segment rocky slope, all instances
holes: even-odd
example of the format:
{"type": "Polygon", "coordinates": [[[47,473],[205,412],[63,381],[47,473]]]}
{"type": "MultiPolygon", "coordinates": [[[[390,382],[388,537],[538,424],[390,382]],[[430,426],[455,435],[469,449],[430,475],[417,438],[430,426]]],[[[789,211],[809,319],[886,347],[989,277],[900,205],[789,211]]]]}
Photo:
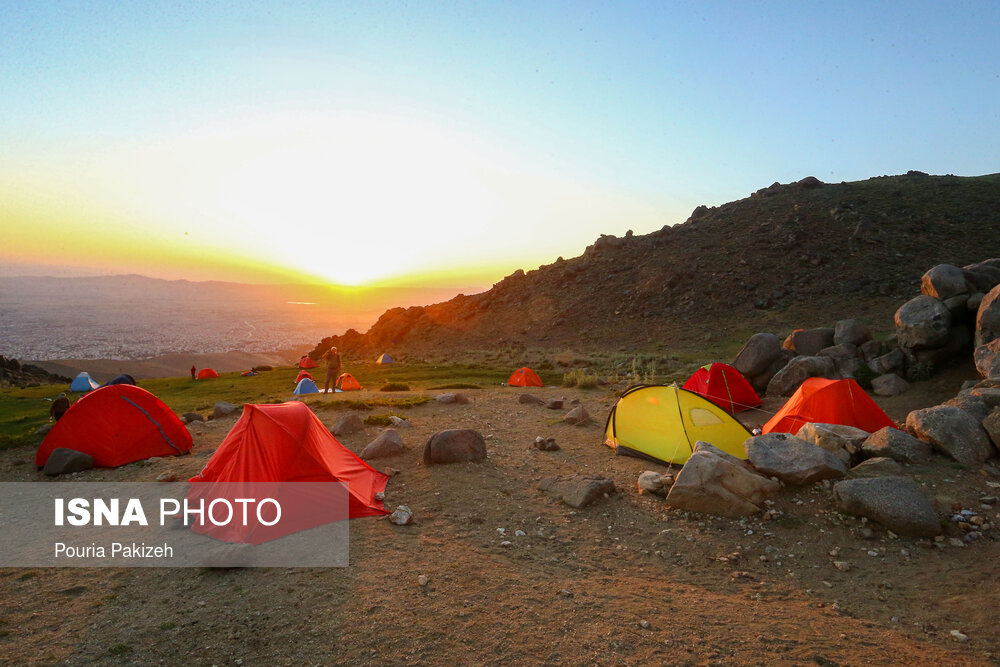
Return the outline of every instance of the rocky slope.
{"type": "Polygon", "coordinates": [[[602,236],[579,257],[511,274],[482,294],[458,296],[440,304],[387,310],[365,335],[354,330],[322,340],[312,352],[317,356],[333,344],[349,355],[368,356],[384,351],[426,357],[457,357],[480,350],[498,350],[516,355],[526,348],[650,351],[692,348],[711,340],[742,340],[756,330],[779,331],[823,325],[847,316],[864,320],[876,331],[892,330],[892,314],[900,302],[919,292],[922,273],[939,262],[961,266],[997,254],[1000,225],[1000,174],[972,178],[911,173],[850,183],[825,184],[811,177],[786,185],[776,183],[744,199],[716,207],[698,207],[686,222],[645,235],[602,236]]]}

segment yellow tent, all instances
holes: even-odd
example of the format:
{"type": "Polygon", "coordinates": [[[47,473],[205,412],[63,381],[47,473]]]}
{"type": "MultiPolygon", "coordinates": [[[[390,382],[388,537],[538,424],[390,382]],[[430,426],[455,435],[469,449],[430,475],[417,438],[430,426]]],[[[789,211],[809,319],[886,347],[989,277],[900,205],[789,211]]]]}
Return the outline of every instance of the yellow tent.
{"type": "Polygon", "coordinates": [[[620,397],[610,412],[605,431],[605,444],[615,449],[617,454],[635,456],[668,463],[684,463],[692,453],[697,441],[702,440],[742,459],[746,458],[743,444],[752,434],[723,409],[695,393],[674,386],[659,385],[641,385],[630,388],[620,397]]]}

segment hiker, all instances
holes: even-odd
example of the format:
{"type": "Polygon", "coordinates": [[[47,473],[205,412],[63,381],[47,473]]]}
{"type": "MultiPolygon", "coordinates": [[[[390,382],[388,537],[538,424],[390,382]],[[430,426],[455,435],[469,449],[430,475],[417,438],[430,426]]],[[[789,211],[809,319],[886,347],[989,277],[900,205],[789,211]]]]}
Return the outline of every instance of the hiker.
{"type": "Polygon", "coordinates": [[[331,383],[335,391],[337,380],[341,372],[341,362],[339,353],[336,347],[332,347],[322,356],[326,361],[327,366],[326,371],[326,376],[324,388],[324,393],[329,393],[331,383]]]}
{"type": "Polygon", "coordinates": [[[50,408],[50,422],[58,422],[70,407],[70,403],[65,393],[60,393],[58,398],[54,400],[50,408]]]}
{"type": "Polygon", "coordinates": [[[193,365],[190,370],[191,377],[192,379],[196,379],[196,367],[193,365]]]}

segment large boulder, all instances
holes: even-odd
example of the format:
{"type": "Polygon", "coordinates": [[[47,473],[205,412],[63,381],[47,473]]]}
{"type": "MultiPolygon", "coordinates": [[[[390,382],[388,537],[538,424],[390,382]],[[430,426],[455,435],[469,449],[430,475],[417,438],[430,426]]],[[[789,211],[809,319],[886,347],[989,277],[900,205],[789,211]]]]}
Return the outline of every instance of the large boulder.
{"type": "Polygon", "coordinates": [[[762,374],[754,376],[747,376],[747,378],[758,395],[765,395],[766,391],[771,379],[787,365],[796,356],[793,350],[782,349],[781,353],[762,374]]]}
{"type": "Polygon", "coordinates": [[[563,417],[564,422],[572,425],[581,426],[586,425],[590,423],[590,416],[586,409],[581,405],[578,405],[563,417]]]}
{"type": "Polygon", "coordinates": [[[485,438],[477,431],[472,429],[453,429],[438,432],[431,436],[424,448],[423,459],[424,464],[443,464],[461,462],[481,462],[487,457],[485,438]]]}
{"type": "Polygon", "coordinates": [[[982,420],[982,426],[995,447],[1000,448],[1000,406],[993,409],[991,413],[987,417],[982,420]]]}
{"type": "Polygon", "coordinates": [[[832,358],[823,356],[800,356],[794,358],[769,381],[766,393],[771,396],[790,396],[807,379],[811,377],[820,377],[838,379],[838,375],[835,362],[832,358]]]}
{"type": "Polygon", "coordinates": [[[837,322],[834,328],[834,345],[852,344],[859,347],[873,339],[870,330],[867,325],[860,321],[855,319],[845,319],[837,322]]]}
{"type": "Polygon", "coordinates": [[[232,415],[240,406],[224,401],[219,401],[214,405],[212,419],[218,419],[232,415]]]}
{"type": "Polygon", "coordinates": [[[612,479],[597,475],[577,475],[560,476],[543,478],[539,483],[538,489],[575,508],[582,508],[615,491],[615,485],[612,479]]]}
{"type": "Polygon", "coordinates": [[[746,516],[761,511],[764,499],[780,490],[780,484],[750,470],[734,457],[718,455],[706,447],[694,452],[678,474],[667,496],[667,502],[673,508],[726,517],[746,516]]]}
{"type": "Polygon", "coordinates": [[[774,476],[788,484],[795,485],[804,485],[823,480],[843,477],[847,473],[848,469],[844,462],[835,455],[800,438],[784,433],[770,433],[749,438],[744,444],[750,463],[760,472],[770,476],[774,476]]]}
{"type": "Polygon", "coordinates": [[[834,346],[835,329],[830,328],[797,329],[787,337],[783,344],[784,348],[793,350],[798,356],[816,356],[822,349],[834,346]]]}
{"type": "Polygon", "coordinates": [[[965,465],[973,465],[980,464],[997,453],[980,422],[967,412],[958,407],[941,405],[911,412],[906,418],[906,428],[908,432],[965,465]]]}
{"type": "Polygon", "coordinates": [[[985,378],[1000,378],[1000,338],[997,338],[984,345],[981,345],[975,349],[974,356],[975,365],[980,374],[985,378]]]}
{"type": "Polygon", "coordinates": [[[386,429],[364,448],[360,454],[360,458],[367,460],[392,456],[400,453],[404,451],[404,447],[402,439],[398,432],[394,429],[386,429]]]}
{"type": "Polygon", "coordinates": [[[751,336],[737,355],[732,365],[745,376],[749,377],[763,374],[775,360],[782,356],[781,349],[781,343],[775,335],[770,333],[758,333],[751,336]]]}
{"type": "Polygon", "coordinates": [[[1000,338],[1000,284],[989,291],[980,303],[976,317],[975,346],[978,347],[1000,338]]]}
{"type": "Polygon", "coordinates": [[[331,432],[336,436],[346,435],[358,432],[363,432],[365,428],[364,420],[354,412],[339,419],[331,429],[331,432]]]}
{"type": "Polygon", "coordinates": [[[961,268],[947,264],[940,264],[930,269],[921,278],[921,290],[922,294],[942,301],[960,295],[968,295],[968,288],[965,274],[961,268]]]}
{"type": "Polygon", "coordinates": [[[897,338],[900,345],[912,349],[933,348],[943,346],[948,340],[951,324],[951,316],[946,306],[939,300],[926,295],[921,295],[903,304],[896,312],[894,318],[897,338]]]}
{"type": "Polygon", "coordinates": [[[903,476],[906,474],[903,465],[888,457],[875,457],[863,461],[849,470],[848,476],[851,478],[863,478],[897,476],[903,476]]]}
{"type": "Polygon", "coordinates": [[[884,427],[869,436],[861,445],[861,455],[865,458],[874,458],[887,457],[902,463],[923,463],[930,459],[933,451],[931,445],[903,431],[890,427],[884,427]]]}
{"type": "Polygon", "coordinates": [[[910,387],[910,383],[895,373],[887,373],[873,378],[871,382],[873,393],[879,396],[888,397],[899,395],[907,391],[910,387]]]}
{"type": "Polygon", "coordinates": [[[872,358],[869,363],[871,370],[877,373],[882,374],[892,373],[903,369],[906,362],[906,357],[902,350],[898,347],[894,347],[888,352],[879,356],[872,358]]]}
{"type": "Polygon", "coordinates": [[[983,397],[967,392],[962,392],[955,397],[944,402],[942,405],[957,407],[967,412],[980,422],[990,413],[990,409],[983,397]]]}
{"type": "Polygon", "coordinates": [[[980,292],[987,293],[994,287],[1000,283],[1000,266],[993,264],[989,261],[986,261],[964,266],[963,270],[970,292],[980,292]]]}
{"type": "Polygon", "coordinates": [[[833,488],[833,496],[839,508],[845,513],[865,517],[882,525],[897,534],[916,538],[931,537],[941,534],[942,529],[932,500],[913,479],[905,477],[876,477],[878,478],[844,480],[836,483],[833,488]]]}
{"type": "Polygon", "coordinates": [[[856,345],[849,343],[844,343],[825,348],[819,352],[819,356],[824,356],[833,359],[837,372],[840,377],[854,377],[857,370],[864,362],[859,349],[856,345]]]}
{"type": "Polygon", "coordinates": [[[807,423],[797,432],[797,437],[821,448],[833,454],[849,465],[852,456],[860,451],[861,445],[871,434],[867,431],[851,426],[838,424],[816,423],[807,423]]]}
{"type": "Polygon", "coordinates": [[[43,471],[46,475],[53,476],[89,470],[94,468],[94,459],[89,455],[75,450],[64,448],[54,448],[50,454],[44,466],[43,471]]]}

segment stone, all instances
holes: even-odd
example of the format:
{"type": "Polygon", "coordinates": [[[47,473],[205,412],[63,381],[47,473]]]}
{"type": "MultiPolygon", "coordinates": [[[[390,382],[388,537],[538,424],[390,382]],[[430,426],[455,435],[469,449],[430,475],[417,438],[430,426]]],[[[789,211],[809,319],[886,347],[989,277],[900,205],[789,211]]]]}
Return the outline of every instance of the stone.
{"type": "Polygon", "coordinates": [[[563,421],[572,425],[580,426],[588,424],[590,421],[590,416],[586,409],[582,405],[576,407],[564,416],[563,421]]]}
{"type": "Polygon", "coordinates": [[[389,428],[383,431],[362,450],[359,457],[366,460],[389,457],[404,452],[404,445],[401,437],[397,430],[389,428]]]}
{"type": "Polygon", "coordinates": [[[935,348],[943,346],[948,340],[951,324],[951,315],[947,308],[941,301],[926,295],[921,295],[905,303],[896,311],[894,319],[898,344],[909,349],[935,348]]]}
{"type": "Polygon", "coordinates": [[[867,518],[878,523],[898,535],[920,538],[937,536],[943,532],[932,500],[913,479],[905,477],[877,477],[865,479],[854,479],[837,482],[833,487],[833,497],[839,508],[846,513],[867,518]]]}
{"type": "Polygon", "coordinates": [[[391,523],[402,526],[410,524],[413,518],[413,514],[409,507],[405,505],[400,505],[388,516],[391,523]]]}
{"type": "Polygon", "coordinates": [[[424,464],[443,464],[461,462],[481,462],[487,458],[485,438],[478,431],[471,429],[453,429],[438,432],[431,436],[424,448],[423,459],[424,464]]]}
{"type": "Polygon", "coordinates": [[[1000,284],[990,290],[981,300],[976,317],[975,346],[979,347],[1000,338],[1000,284]]]}
{"type": "Polygon", "coordinates": [[[907,473],[901,464],[889,457],[876,457],[865,460],[849,470],[848,477],[853,478],[885,477],[892,476],[903,476],[907,473]]]}
{"type": "Polygon", "coordinates": [[[746,459],[741,459],[705,441],[698,440],[695,444],[694,452],[708,452],[733,464],[741,466],[753,472],[757,472],[746,459]]]}
{"type": "Polygon", "coordinates": [[[817,355],[832,358],[836,367],[837,374],[841,377],[853,377],[860,366],[864,364],[860,351],[855,344],[846,343],[822,349],[817,355]]]}
{"type": "Polygon", "coordinates": [[[963,392],[943,403],[942,405],[957,407],[967,412],[980,422],[990,413],[990,409],[982,397],[969,393],[963,392]]]}
{"type": "Polygon", "coordinates": [[[827,479],[835,479],[845,476],[848,470],[844,462],[833,454],[804,440],[788,434],[780,433],[771,433],[751,437],[744,444],[750,462],[756,470],[766,475],[776,477],[787,484],[796,485],[804,485],[827,479]]]}
{"type": "Polygon", "coordinates": [[[557,451],[561,449],[554,438],[544,438],[539,436],[534,440],[533,446],[540,451],[557,451]]]}
{"type": "Polygon", "coordinates": [[[418,586],[425,587],[429,584],[430,580],[428,576],[422,574],[418,576],[417,580],[418,586]]]}
{"type": "Polygon", "coordinates": [[[575,475],[548,477],[544,478],[539,482],[538,489],[560,500],[570,506],[576,508],[585,507],[615,491],[614,480],[598,475],[573,474],[575,475]]]}
{"type": "Polygon", "coordinates": [[[791,350],[782,349],[780,354],[772,363],[765,372],[759,375],[747,378],[756,392],[761,396],[765,395],[771,379],[779,372],[784,369],[791,360],[795,358],[795,353],[791,350]]]}
{"type": "Polygon", "coordinates": [[[983,387],[974,385],[970,388],[968,393],[982,398],[991,412],[994,408],[1000,407],[1000,387],[983,387]]]}
{"type": "Polygon", "coordinates": [[[546,402],[545,407],[552,410],[559,410],[563,409],[564,405],[564,401],[561,399],[552,399],[546,402]]]}
{"type": "Polygon", "coordinates": [[[968,309],[967,305],[970,298],[970,295],[960,295],[941,300],[952,315],[952,321],[959,321],[965,316],[968,309]]]}
{"type": "Polygon", "coordinates": [[[834,328],[834,334],[833,341],[835,346],[846,344],[850,344],[859,347],[873,339],[870,330],[867,325],[860,321],[855,319],[845,319],[837,322],[834,328]]]}
{"type": "Polygon", "coordinates": [[[872,359],[869,363],[869,367],[875,372],[881,374],[885,374],[900,371],[904,367],[906,360],[905,354],[899,347],[895,347],[888,352],[872,359]]]}
{"type": "Polygon", "coordinates": [[[797,329],[788,336],[783,344],[784,348],[793,350],[798,356],[815,356],[822,350],[834,345],[835,329],[830,328],[797,329]]]}
{"type": "Polygon", "coordinates": [[[979,421],[967,412],[955,406],[936,406],[909,413],[906,420],[906,428],[908,432],[965,465],[978,465],[997,453],[979,421]]]}
{"type": "Polygon", "coordinates": [[[75,450],[64,448],[54,448],[50,454],[43,468],[43,473],[50,476],[73,473],[93,469],[94,465],[93,458],[89,455],[75,450]]]}
{"type": "Polygon", "coordinates": [[[175,472],[167,471],[160,474],[156,477],[156,482],[175,482],[178,480],[178,476],[175,472]]]}
{"type": "Polygon", "coordinates": [[[196,421],[201,422],[205,421],[204,415],[198,412],[184,412],[181,417],[181,421],[185,424],[189,424],[196,421]]]}
{"type": "Polygon", "coordinates": [[[985,262],[980,262],[962,267],[970,291],[988,292],[1000,282],[1000,267],[987,261],[985,262]]]}
{"type": "Polygon", "coordinates": [[[358,432],[363,432],[366,426],[360,416],[355,413],[351,413],[340,418],[330,430],[336,436],[346,435],[358,432]]]}
{"type": "Polygon", "coordinates": [[[1000,406],[993,409],[991,413],[987,417],[982,420],[981,424],[994,446],[1000,449],[1000,406]]]}
{"type": "Polygon", "coordinates": [[[986,379],[1000,378],[1000,337],[988,343],[980,346],[975,349],[974,356],[975,365],[980,374],[986,379]]]}
{"type": "Polygon", "coordinates": [[[215,403],[213,410],[212,419],[217,419],[231,415],[238,409],[237,405],[223,401],[215,403]]]}
{"type": "Polygon", "coordinates": [[[906,392],[910,387],[910,383],[894,373],[888,373],[878,376],[872,379],[872,392],[879,396],[887,397],[896,396],[906,392]]]}
{"type": "Polygon", "coordinates": [[[389,419],[391,424],[396,427],[406,428],[411,427],[411,423],[407,420],[396,416],[390,416],[389,419]]]}
{"type": "Polygon", "coordinates": [[[35,430],[35,434],[38,435],[45,436],[50,432],[54,425],[53,423],[47,423],[40,426],[35,430]]]}
{"type": "Polygon", "coordinates": [[[896,428],[884,427],[867,438],[861,445],[861,455],[866,458],[887,457],[902,463],[925,463],[932,457],[932,448],[930,444],[896,428]]]}
{"type": "Polygon", "coordinates": [[[667,503],[677,509],[733,518],[755,514],[764,508],[764,499],[780,491],[780,484],[733,461],[734,457],[721,457],[706,447],[694,452],[676,476],[667,496],[667,503]]]}
{"type": "Polygon", "coordinates": [[[830,357],[814,356],[800,356],[794,358],[772,378],[768,384],[766,394],[772,396],[790,396],[807,379],[811,377],[821,377],[835,379],[839,379],[835,362],[830,357]]]}
{"type": "Polygon", "coordinates": [[[545,401],[533,395],[529,394],[520,394],[518,397],[518,403],[521,404],[544,405],[545,401]]]}
{"type": "Polygon", "coordinates": [[[922,294],[942,301],[960,295],[967,295],[969,292],[965,274],[961,268],[947,264],[939,264],[926,272],[921,278],[921,290],[922,294]]]}
{"type": "Polygon", "coordinates": [[[666,495],[666,491],[661,480],[661,473],[647,470],[641,473],[638,478],[637,483],[638,490],[640,495],[644,494],[650,494],[662,496],[666,495]]]}
{"type": "Polygon", "coordinates": [[[781,343],[775,335],[770,333],[758,333],[751,336],[737,355],[732,366],[748,377],[760,375],[764,373],[775,360],[781,357],[781,343]]]}
{"type": "Polygon", "coordinates": [[[859,428],[838,424],[814,423],[807,423],[797,432],[797,437],[821,448],[835,455],[849,465],[852,455],[860,451],[861,445],[871,434],[859,428]]]}
{"type": "Polygon", "coordinates": [[[455,403],[456,398],[456,394],[452,393],[445,393],[437,396],[435,398],[437,401],[443,404],[448,404],[455,403]]]}

